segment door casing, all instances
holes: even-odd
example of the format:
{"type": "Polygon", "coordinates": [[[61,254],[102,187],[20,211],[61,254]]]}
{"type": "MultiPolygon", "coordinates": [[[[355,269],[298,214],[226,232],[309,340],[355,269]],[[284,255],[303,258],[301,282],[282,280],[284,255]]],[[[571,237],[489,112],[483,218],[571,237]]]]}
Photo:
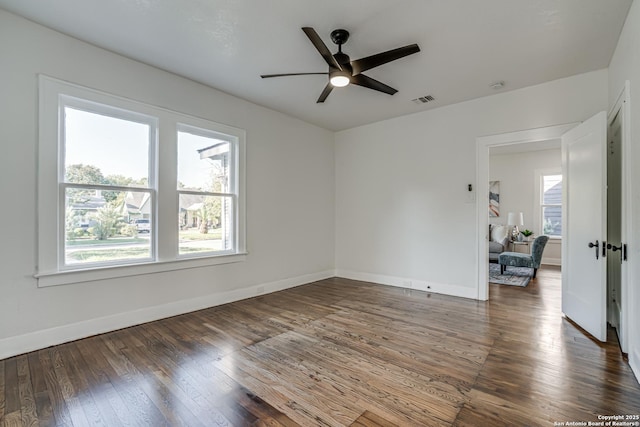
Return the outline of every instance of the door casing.
{"type": "Polygon", "coordinates": [[[476,140],[476,190],[476,211],[477,233],[476,240],[477,252],[476,256],[477,278],[477,299],[484,301],[489,300],[488,271],[488,198],[483,197],[489,193],[489,148],[516,144],[541,142],[560,138],[566,132],[579,124],[579,122],[566,124],[479,137],[476,140]]]}

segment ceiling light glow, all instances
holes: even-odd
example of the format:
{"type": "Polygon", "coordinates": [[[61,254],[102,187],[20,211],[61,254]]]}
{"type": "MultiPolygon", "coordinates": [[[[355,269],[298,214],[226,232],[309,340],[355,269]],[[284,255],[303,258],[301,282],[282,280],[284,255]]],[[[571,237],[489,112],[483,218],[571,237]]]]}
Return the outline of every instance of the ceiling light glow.
{"type": "Polygon", "coordinates": [[[342,87],[347,86],[350,82],[350,74],[347,72],[342,70],[338,70],[330,73],[330,83],[335,87],[342,87]]]}

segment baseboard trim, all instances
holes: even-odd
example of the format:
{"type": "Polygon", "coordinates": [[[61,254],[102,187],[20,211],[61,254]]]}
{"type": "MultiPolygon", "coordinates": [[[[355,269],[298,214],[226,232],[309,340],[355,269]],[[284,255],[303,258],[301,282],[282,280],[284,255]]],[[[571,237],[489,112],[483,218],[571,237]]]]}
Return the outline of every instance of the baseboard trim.
{"type": "Polygon", "coordinates": [[[365,281],[385,285],[418,290],[459,297],[471,299],[478,299],[477,290],[475,287],[466,287],[455,285],[432,282],[411,278],[382,275],[337,269],[335,276],[354,280],[365,281]]]}
{"type": "Polygon", "coordinates": [[[640,384],[640,349],[635,348],[630,354],[629,360],[629,364],[631,368],[631,369],[635,376],[637,382],[640,384]]]}
{"type": "Polygon", "coordinates": [[[203,309],[295,287],[336,276],[334,270],[328,270],[266,283],[259,284],[240,289],[221,292],[204,296],[141,309],[88,320],[2,339],[0,341],[0,360],[14,356],[75,340],[169,317],[203,309]]]}
{"type": "Polygon", "coordinates": [[[541,261],[541,264],[546,265],[561,266],[561,259],[559,258],[547,258],[543,257],[541,261]]]}

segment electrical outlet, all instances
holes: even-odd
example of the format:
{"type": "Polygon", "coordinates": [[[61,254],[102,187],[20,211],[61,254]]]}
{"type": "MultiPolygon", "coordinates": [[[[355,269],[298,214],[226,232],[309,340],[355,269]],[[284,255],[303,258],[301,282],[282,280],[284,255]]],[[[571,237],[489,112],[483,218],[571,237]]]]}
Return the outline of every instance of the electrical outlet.
{"type": "Polygon", "coordinates": [[[265,290],[264,286],[258,286],[256,289],[256,293],[259,295],[263,294],[265,291],[265,290]]]}
{"type": "Polygon", "coordinates": [[[403,281],[403,287],[407,288],[411,288],[412,286],[412,282],[410,280],[407,280],[403,281]]]}

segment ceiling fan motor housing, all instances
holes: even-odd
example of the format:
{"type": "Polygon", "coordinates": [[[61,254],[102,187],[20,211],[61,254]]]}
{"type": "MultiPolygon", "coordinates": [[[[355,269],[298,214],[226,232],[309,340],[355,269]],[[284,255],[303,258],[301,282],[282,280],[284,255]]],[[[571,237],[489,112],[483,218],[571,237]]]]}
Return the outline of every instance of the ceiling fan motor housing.
{"type": "Polygon", "coordinates": [[[338,64],[342,67],[342,69],[349,72],[350,73],[352,73],[352,67],[350,62],[350,58],[347,54],[340,52],[336,52],[333,56],[336,60],[338,64]]]}
{"type": "Polygon", "coordinates": [[[347,30],[343,29],[337,29],[333,31],[332,31],[330,35],[332,41],[339,46],[347,42],[348,39],[350,34],[347,30]]]}

